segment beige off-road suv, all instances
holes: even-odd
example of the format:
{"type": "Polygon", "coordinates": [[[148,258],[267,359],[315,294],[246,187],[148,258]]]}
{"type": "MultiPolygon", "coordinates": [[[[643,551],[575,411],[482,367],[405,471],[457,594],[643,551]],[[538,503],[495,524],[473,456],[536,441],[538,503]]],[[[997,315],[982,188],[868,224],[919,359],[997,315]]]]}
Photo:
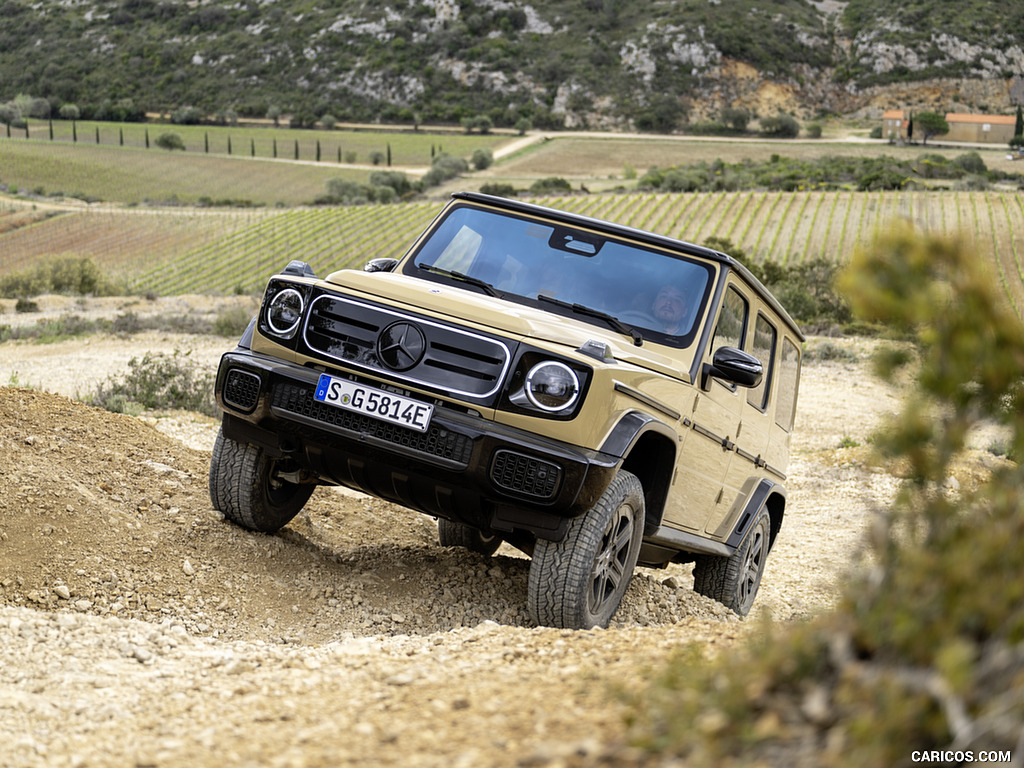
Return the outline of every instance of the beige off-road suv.
{"type": "Polygon", "coordinates": [[[235,350],[223,355],[215,392],[224,414],[209,470],[212,503],[230,520],[254,531],[274,532],[295,517],[318,484],[343,484],[438,518],[440,543],[490,555],[504,541],[532,555],[528,593],[530,616],[540,625],[574,628],[606,627],[619,605],[637,564],[654,568],[673,562],[694,562],[694,589],[745,615],[750,610],[786,508],[784,483],[798,391],[802,333],[779,303],[745,268],[725,254],[662,236],[527,203],[477,194],[457,193],[402,259],[374,259],[362,270],[341,270],[319,279],[306,263],[294,262],[269,280],[261,309],[235,350]]]}

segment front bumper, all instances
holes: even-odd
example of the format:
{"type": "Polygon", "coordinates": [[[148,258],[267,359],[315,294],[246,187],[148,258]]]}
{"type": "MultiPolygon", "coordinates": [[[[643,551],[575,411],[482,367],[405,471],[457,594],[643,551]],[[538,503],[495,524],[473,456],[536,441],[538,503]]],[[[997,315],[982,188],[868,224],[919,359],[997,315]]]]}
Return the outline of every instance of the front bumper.
{"type": "MultiPolygon", "coordinates": [[[[320,371],[239,348],[222,356],[216,383],[216,398],[223,411],[225,436],[258,445],[275,457],[288,456],[323,482],[341,484],[438,517],[501,532],[524,531],[540,538],[558,540],[564,535],[569,519],[589,509],[604,491],[619,466],[619,457],[579,448],[489,421],[475,412],[436,400],[429,428],[423,433],[316,401],[313,397],[320,371]]],[[[380,383],[351,376],[354,380],[380,387],[380,383]]]]}

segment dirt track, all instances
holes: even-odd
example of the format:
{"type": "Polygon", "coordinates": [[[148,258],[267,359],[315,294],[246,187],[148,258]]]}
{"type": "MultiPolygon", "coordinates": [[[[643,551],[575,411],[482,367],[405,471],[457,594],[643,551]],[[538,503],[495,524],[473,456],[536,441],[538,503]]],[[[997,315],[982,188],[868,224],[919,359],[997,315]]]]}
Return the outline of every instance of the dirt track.
{"type": "MultiPolygon", "coordinates": [[[[0,393],[0,659],[0,763],[13,766],[342,765],[566,765],[616,753],[626,737],[622,706],[611,691],[691,641],[713,653],[726,653],[761,626],[755,617],[744,621],[692,592],[688,567],[639,573],[611,630],[575,632],[530,627],[524,608],[528,562],[506,546],[492,559],[438,546],[433,520],[338,488],[318,490],[305,512],[276,537],[253,535],[230,526],[210,508],[205,479],[216,422],[191,414],[127,416],[106,413],[55,394],[9,386],[0,393]]],[[[865,341],[840,341],[859,361],[806,364],[790,475],[788,516],[768,568],[754,612],[784,622],[828,608],[873,508],[891,498],[898,480],[865,463],[865,448],[837,448],[843,440],[865,444],[880,415],[898,407],[897,394],[867,376],[865,341]]],[[[74,394],[83,376],[103,377],[146,351],[191,349],[211,366],[231,342],[149,334],[128,340],[93,337],[87,346],[0,344],[0,377],[74,394]]]]}

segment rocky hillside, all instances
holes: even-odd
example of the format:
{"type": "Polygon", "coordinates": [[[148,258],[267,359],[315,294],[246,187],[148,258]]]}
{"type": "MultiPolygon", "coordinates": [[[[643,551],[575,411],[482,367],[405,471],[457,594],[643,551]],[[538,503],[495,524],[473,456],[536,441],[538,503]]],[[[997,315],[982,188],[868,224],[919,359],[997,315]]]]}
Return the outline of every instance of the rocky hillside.
{"type": "Polygon", "coordinates": [[[632,128],[666,130],[718,117],[724,106],[770,115],[781,109],[809,118],[819,111],[871,115],[890,105],[947,110],[1009,111],[1024,98],[1024,24],[1024,0],[910,0],[896,4],[885,0],[691,0],[653,3],[642,0],[394,0],[379,3],[345,0],[317,4],[298,0],[69,0],[54,3],[0,0],[0,104],[23,94],[20,107],[36,116],[75,103],[85,118],[130,119],[151,110],[171,113],[188,105],[224,118],[286,114],[307,125],[328,114],[341,120],[457,121],[485,116],[495,125],[510,125],[527,118],[536,127],[632,128]]]}

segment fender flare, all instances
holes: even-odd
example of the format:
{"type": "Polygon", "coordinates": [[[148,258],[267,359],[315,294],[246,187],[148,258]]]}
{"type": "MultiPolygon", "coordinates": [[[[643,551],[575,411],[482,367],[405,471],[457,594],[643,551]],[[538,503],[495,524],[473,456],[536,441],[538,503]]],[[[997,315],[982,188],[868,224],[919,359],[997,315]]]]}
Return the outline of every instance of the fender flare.
{"type": "Polygon", "coordinates": [[[745,535],[757,512],[764,506],[768,509],[771,522],[771,534],[770,545],[773,545],[782,523],[786,499],[786,490],[782,485],[766,478],[762,477],[748,497],[743,509],[732,531],[726,540],[726,544],[733,549],[737,548],[745,535]]]}
{"type": "Polygon", "coordinates": [[[651,431],[655,431],[667,438],[671,439],[674,444],[678,444],[678,433],[671,426],[651,415],[638,411],[629,411],[623,416],[611,431],[600,448],[600,452],[621,459],[627,456],[632,448],[643,434],[651,431]]]}

